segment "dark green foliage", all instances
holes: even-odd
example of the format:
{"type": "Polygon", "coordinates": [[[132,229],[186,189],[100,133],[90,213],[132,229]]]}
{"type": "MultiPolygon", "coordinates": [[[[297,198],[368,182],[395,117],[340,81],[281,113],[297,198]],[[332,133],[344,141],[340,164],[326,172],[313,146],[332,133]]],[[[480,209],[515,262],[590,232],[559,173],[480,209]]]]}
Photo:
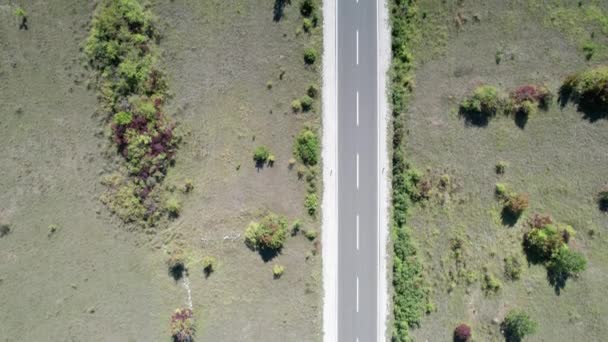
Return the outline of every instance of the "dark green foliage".
{"type": "Polygon", "coordinates": [[[245,232],[245,243],[251,248],[255,250],[270,250],[277,251],[282,248],[287,236],[288,226],[287,220],[283,217],[270,213],[259,222],[251,222],[245,232]]]}
{"type": "Polygon", "coordinates": [[[586,269],[587,263],[585,257],[581,254],[571,250],[568,247],[564,246],[559,249],[555,256],[548,262],[547,267],[549,281],[558,290],[564,287],[568,278],[572,277],[576,278],[582,272],[586,269]]]}
{"type": "Polygon", "coordinates": [[[300,12],[302,16],[307,17],[311,17],[314,13],[316,10],[317,6],[315,0],[303,0],[300,5],[300,12]]]}
{"type": "Polygon", "coordinates": [[[309,65],[314,64],[318,56],[318,54],[316,50],[314,48],[310,47],[308,48],[306,48],[304,52],[304,59],[305,63],[309,65]]]}
{"type": "Polygon", "coordinates": [[[318,96],[319,92],[319,90],[318,86],[312,84],[308,87],[307,92],[308,96],[312,97],[310,98],[315,98],[318,96]]]}
{"type": "Polygon", "coordinates": [[[390,99],[392,107],[393,136],[392,141],[392,182],[393,192],[392,196],[393,212],[392,234],[393,248],[393,308],[394,322],[392,337],[392,342],[401,342],[410,341],[409,332],[409,327],[418,325],[423,315],[428,308],[428,289],[424,278],[422,265],[418,259],[416,247],[411,240],[409,229],[404,226],[406,222],[408,208],[416,197],[418,185],[421,174],[410,168],[405,159],[405,154],[403,143],[405,133],[404,124],[404,113],[407,108],[409,96],[413,85],[412,79],[413,63],[410,52],[411,44],[419,29],[418,23],[420,19],[416,0],[391,0],[389,6],[391,24],[392,46],[392,60],[390,74],[390,99]]]}
{"type": "Polygon", "coordinates": [[[518,342],[522,340],[525,336],[530,335],[535,333],[537,328],[537,323],[530,318],[528,314],[522,311],[518,310],[512,310],[506,316],[502,325],[505,337],[509,342],[518,342]]]}
{"type": "Polygon", "coordinates": [[[319,158],[320,144],[319,139],[316,133],[310,129],[307,128],[300,132],[300,134],[296,138],[294,146],[294,156],[300,160],[304,164],[308,166],[313,166],[317,164],[319,158]]]}

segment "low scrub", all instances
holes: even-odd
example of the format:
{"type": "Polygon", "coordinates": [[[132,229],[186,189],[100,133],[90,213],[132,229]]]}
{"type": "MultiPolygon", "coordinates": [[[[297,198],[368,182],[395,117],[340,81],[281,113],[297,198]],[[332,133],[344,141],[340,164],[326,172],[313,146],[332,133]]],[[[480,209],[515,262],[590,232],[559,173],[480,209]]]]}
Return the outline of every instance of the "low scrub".
{"type": "Polygon", "coordinates": [[[537,329],[537,323],[530,318],[528,314],[522,311],[518,310],[511,310],[506,316],[502,324],[502,330],[505,337],[508,342],[520,342],[524,337],[535,333],[537,329]]]}
{"type": "Polygon", "coordinates": [[[512,193],[506,198],[505,202],[505,206],[504,208],[507,213],[517,218],[528,208],[529,204],[529,195],[526,193],[512,193]]]}
{"type": "Polygon", "coordinates": [[[215,257],[211,256],[204,256],[201,262],[204,273],[208,276],[209,275],[213,272],[215,271],[217,261],[215,257]]]}
{"type": "Polygon", "coordinates": [[[476,125],[486,125],[490,118],[491,118],[501,111],[504,104],[504,99],[495,86],[484,85],[476,88],[471,95],[463,100],[460,104],[460,114],[469,122],[476,125]]]}
{"type": "Polygon", "coordinates": [[[315,217],[317,212],[318,204],[318,198],[316,194],[315,193],[311,193],[306,196],[304,205],[307,211],[310,216],[315,217]]]}
{"type": "Polygon", "coordinates": [[[470,326],[466,324],[462,323],[455,328],[453,338],[454,342],[468,342],[472,341],[472,330],[470,326]]]}
{"type": "Polygon", "coordinates": [[[569,76],[564,82],[560,90],[563,101],[567,101],[570,97],[581,105],[583,110],[592,109],[597,109],[603,112],[601,116],[605,117],[608,106],[608,66],[600,66],[569,76]]]}
{"type": "Polygon", "coordinates": [[[260,146],[256,147],[253,153],[253,159],[257,166],[262,166],[268,161],[271,154],[270,150],[265,146],[260,146]]]}
{"type": "Polygon", "coordinates": [[[320,149],[320,142],[318,137],[316,133],[310,129],[306,128],[300,132],[300,133],[296,138],[294,146],[294,156],[300,160],[304,165],[309,166],[313,166],[317,164],[319,159],[320,149]]]}
{"type": "Polygon", "coordinates": [[[553,97],[552,93],[546,87],[530,84],[521,86],[512,91],[509,98],[512,100],[513,108],[512,108],[514,112],[520,112],[527,115],[535,113],[537,108],[541,108],[545,109],[549,107],[553,97]]]}
{"type": "Polygon", "coordinates": [[[170,328],[171,334],[174,342],[194,342],[195,328],[193,314],[192,310],[188,308],[175,309],[175,311],[171,317],[170,328]]]}
{"type": "Polygon", "coordinates": [[[283,245],[286,240],[288,231],[288,224],[285,218],[269,212],[260,222],[251,222],[245,232],[245,243],[251,248],[255,250],[267,250],[278,251],[282,249],[283,245]]]}
{"type": "Polygon", "coordinates": [[[311,65],[315,63],[318,57],[318,54],[315,48],[309,47],[310,48],[306,48],[304,52],[304,61],[307,65],[311,65]]]}

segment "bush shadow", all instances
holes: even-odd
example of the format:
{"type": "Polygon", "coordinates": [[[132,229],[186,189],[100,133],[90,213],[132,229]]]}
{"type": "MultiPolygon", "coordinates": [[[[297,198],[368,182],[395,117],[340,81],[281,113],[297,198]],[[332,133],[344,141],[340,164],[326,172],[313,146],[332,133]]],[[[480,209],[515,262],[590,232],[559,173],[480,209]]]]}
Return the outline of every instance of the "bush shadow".
{"type": "Polygon", "coordinates": [[[557,272],[550,269],[547,272],[547,279],[551,286],[553,286],[555,292],[558,297],[561,293],[561,290],[565,288],[567,280],[570,278],[570,275],[566,273],[557,272]]]}
{"type": "Polygon", "coordinates": [[[283,18],[284,14],[284,10],[285,6],[291,3],[291,0],[275,0],[274,6],[273,9],[273,21],[277,22],[281,20],[283,18]]]}
{"type": "Polygon", "coordinates": [[[473,110],[466,110],[460,107],[458,113],[461,118],[463,118],[466,126],[485,127],[489,124],[489,120],[491,116],[485,114],[481,112],[473,110]]]}
{"type": "Polygon", "coordinates": [[[176,282],[183,278],[184,273],[187,272],[186,267],[182,264],[178,264],[172,267],[169,267],[168,272],[169,274],[176,282]]]}
{"type": "Polygon", "coordinates": [[[516,224],[521,214],[515,213],[510,210],[505,206],[502,210],[501,213],[501,218],[502,224],[507,226],[512,227],[516,224]]]}
{"type": "Polygon", "coordinates": [[[522,111],[517,111],[515,114],[514,119],[516,126],[521,129],[525,129],[525,127],[528,121],[529,117],[527,114],[522,111]]]}
{"type": "Polygon", "coordinates": [[[576,103],[576,110],[584,114],[582,118],[592,123],[602,119],[608,119],[608,108],[597,101],[591,99],[583,98],[578,98],[574,96],[572,88],[566,86],[562,86],[559,91],[558,103],[562,109],[570,102],[576,103]]]}

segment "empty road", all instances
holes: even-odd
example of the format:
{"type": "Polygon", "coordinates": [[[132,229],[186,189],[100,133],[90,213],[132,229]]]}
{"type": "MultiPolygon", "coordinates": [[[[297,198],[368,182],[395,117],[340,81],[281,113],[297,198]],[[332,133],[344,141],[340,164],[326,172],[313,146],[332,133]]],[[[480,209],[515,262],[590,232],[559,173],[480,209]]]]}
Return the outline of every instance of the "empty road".
{"type": "Polygon", "coordinates": [[[343,342],[370,342],[378,340],[378,322],[379,236],[379,198],[378,194],[379,174],[379,140],[377,37],[377,0],[337,0],[337,113],[338,147],[337,154],[338,172],[337,176],[338,206],[338,341],[343,342]]]}

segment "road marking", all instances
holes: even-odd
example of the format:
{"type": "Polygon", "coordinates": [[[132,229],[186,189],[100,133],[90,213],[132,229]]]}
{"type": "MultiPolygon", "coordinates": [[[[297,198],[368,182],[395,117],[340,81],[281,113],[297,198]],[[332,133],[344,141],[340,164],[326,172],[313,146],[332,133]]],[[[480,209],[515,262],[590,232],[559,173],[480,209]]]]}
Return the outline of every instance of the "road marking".
{"type": "Polygon", "coordinates": [[[359,250],[359,214],[357,214],[356,217],[356,249],[359,250]]]}
{"type": "Polygon", "coordinates": [[[359,65],[359,33],[357,28],[356,33],[356,65],[359,65]]]}
{"type": "Polygon", "coordinates": [[[356,186],[358,190],[359,188],[359,155],[357,152],[356,159],[356,186]]]}
{"type": "Polygon", "coordinates": [[[359,127],[359,91],[357,91],[356,94],[356,126],[359,127]]]}
{"type": "Polygon", "coordinates": [[[359,310],[359,278],[357,275],[356,282],[356,311],[358,314],[359,310]]]}

